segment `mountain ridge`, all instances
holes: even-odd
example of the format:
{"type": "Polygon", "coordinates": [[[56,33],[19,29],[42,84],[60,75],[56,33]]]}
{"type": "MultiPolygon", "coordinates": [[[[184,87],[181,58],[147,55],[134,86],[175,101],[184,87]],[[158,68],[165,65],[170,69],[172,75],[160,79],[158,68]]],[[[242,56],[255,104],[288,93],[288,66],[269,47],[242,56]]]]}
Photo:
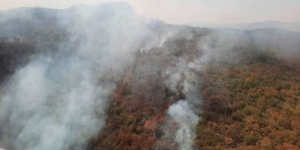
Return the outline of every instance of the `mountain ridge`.
{"type": "Polygon", "coordinates": [[[194,23],[189,23],[189,25],[197,27],[203,27],[220,28],[228,28],[245,30],[249,30],[267,28],[275,28],[288,30],[293,31],[300,32],[300,22],[289,22],[271,21],[263,21],[261,22],[246,23],[240,24],[218,24],[200,23],[202,22],[194,23]]]}

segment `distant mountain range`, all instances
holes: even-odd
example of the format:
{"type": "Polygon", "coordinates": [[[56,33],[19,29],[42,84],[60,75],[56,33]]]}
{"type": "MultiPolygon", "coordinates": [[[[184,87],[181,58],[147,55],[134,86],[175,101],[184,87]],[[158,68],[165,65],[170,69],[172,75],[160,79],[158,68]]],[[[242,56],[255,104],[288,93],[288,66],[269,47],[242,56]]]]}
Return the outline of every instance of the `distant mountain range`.
{"type": "Polygon", "coordinates": [[[216,28],[229,28],[234,29],[249,30],[267,28],[275,28],[288,30],[300,32],[300,22],[291,22],[285,23],[287,22],[271,21],[266,21],[264,22],[259,22],[243,24],[213,24],[205,23],[201,22],[191,23],[189,25],[197,27],[201,27],[216,28]]]}

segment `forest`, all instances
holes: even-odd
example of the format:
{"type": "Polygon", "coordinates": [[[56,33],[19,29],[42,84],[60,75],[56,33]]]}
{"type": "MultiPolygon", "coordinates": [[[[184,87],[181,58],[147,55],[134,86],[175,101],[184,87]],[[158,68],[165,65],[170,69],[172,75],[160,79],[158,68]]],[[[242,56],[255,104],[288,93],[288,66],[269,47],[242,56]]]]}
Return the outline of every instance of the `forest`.
{"type": "Polygon", "coordinates": [[[0,147],[7,149],[54,149],[63,150],[67,149],[108,150],[201,150],[222,149],[253,150],[300,150],[300,33],[272,28],[253,30],[213,29],[167,24],[161,21],[149,20],[137,20],[131,9],[124,2],[94,6],[78,6],[64,10],[58,10],[42,8],[22,8],[6,12],[0,16],[0,91],[0,147]]]}

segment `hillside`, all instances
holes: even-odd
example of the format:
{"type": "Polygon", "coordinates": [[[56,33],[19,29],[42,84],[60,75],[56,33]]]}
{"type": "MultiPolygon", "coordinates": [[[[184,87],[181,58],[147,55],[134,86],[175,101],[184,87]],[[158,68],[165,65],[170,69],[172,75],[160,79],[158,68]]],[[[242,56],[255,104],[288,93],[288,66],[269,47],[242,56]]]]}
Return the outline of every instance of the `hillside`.
{"type": "Polygon", "coordinates": [[[300,22],[288,22],[270,21],[265,21],[263,22],[248,23],[242,24],[210,24],[198,22],[194,23],[190,23],[191,26],[200,27],[221,28],[237,29],[242,30],[252,30],[270,28],[274,28],[286,30],[300,32],[300,22]]]}
{"type": "Polygon", "coordinates": [[[89,6],[80,5],[64,10],[37,8],[22,8],[5,12],[0,18],[0,61],[2,65],[0,72],[1,85],[0,102],[0,147],[7,149],[30,149],[61,150],[70,149],[74,150],[89,149],[102,150],[106,149],[125,150],[148,150],[237,149],[262,149],[295,150],[300,149],[300,102],[300,52],[300,33],[272,28],[255,30],[211,29],[166,24],[162,22],[143,18],[136,16],[128,4],[121,2],[89,6]]]}

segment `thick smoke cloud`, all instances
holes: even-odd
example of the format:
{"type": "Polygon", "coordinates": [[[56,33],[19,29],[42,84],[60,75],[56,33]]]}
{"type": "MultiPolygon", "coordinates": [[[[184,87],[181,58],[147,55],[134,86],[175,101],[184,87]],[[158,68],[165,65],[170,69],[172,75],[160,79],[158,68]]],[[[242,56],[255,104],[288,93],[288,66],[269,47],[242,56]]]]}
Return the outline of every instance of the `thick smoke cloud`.
{"type": "Polygon", "coordinates": [[[8,118],[4,130],[9,132],[9,134],[15,138],[16,149],[66,149],[73,146],[77,149],[82,149],[84,145],[85,140],[98,131],[104,125],[105,113],[107,106],[107,98],[109,89],[114,87],[102,87],[94,83],[92,79],[91,74],[79,66],[71,66],[70,74],[65,74],[61,76],[51,76],[51,71],[59,71],[64,68],[52,68],[49,61],[37,60],[29,64],[20,70],[12,77],[11,86],[3,97],[1,105],[2,115],[8,118]]]}
{"type": "Polygon", "coordinates": [[[85,149],[89,139],[93,137],[105,125],[106,113],[109,106],[109,97],[115,87],[116,76],[130,64],[133,58],[133,54],[140,46],[142,40],[149,32],[140,19],[134,15],[129,6],[123,3],[114,3],[94,6],[78,6],[65,11],[57,15],[59,19],[59,25],[66,29],[69,34],[69,40],[61,45],[59,51],[54,51],[46,53],[42,53],[43,47],[38,47],[40,52],[28,64],[21,68],[12,76],[3,89],[1,95],[1,120],[4,139],[11,142],[13,149],[47,150],[80,149],[85,149]]]}

